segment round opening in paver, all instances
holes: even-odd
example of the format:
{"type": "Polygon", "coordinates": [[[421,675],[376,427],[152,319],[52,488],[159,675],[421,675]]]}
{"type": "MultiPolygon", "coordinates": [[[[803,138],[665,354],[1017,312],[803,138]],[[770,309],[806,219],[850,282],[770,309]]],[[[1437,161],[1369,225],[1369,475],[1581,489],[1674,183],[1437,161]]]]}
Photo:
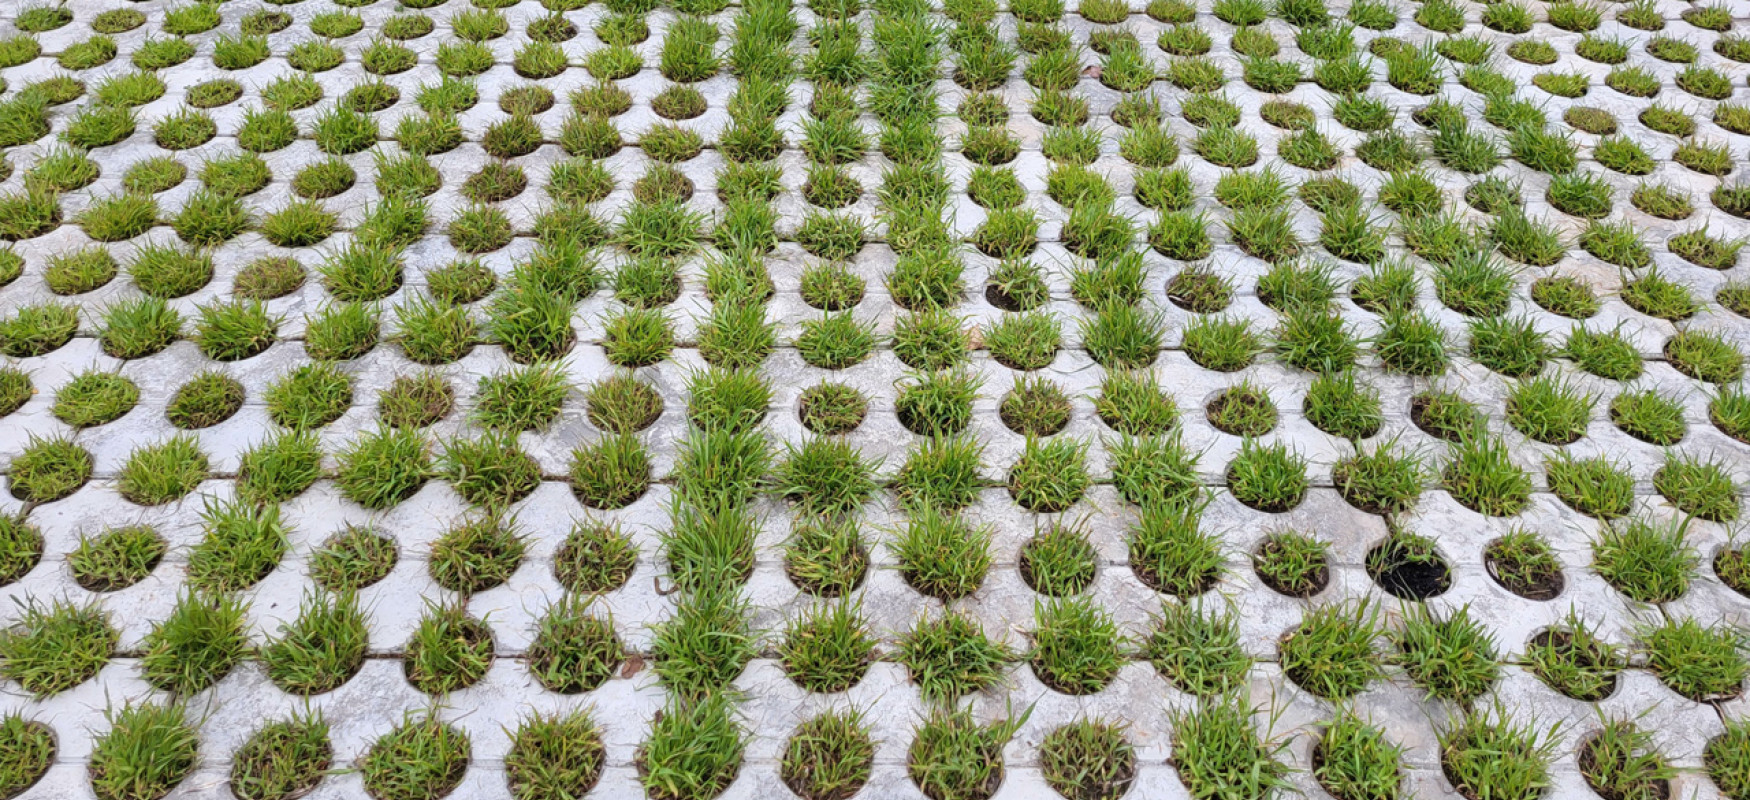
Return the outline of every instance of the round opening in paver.
{"type": "Polygon", "coordinates": [[[1270,535],[1262,541],[1252,556],[1253,565],[1260,579],[1273,590],[1287,596],[1305,599],[1323,592],[1330,582],[1328,548],[1324,543],[1304,533],[1289,531],[1270,535]]]}
{"type": "Polygon", "coordinates": [[[1565,580],[1559,561],[1543,538],[1524,530],[1516,530],[1490,542],[1484,549],[1484,564],[1491,578],[1508,591],[1531,600],[1545,601],[1554,599],[1563,592],[1565,580]]]}
{"type": "Polygon", "coordinates": [[[1413,600],[1423,600],[1443,594],[1451,587],[1452,577],[1450,564],[1440,553],[1432,540],[1413,534],[1396,532],[1367,553],[1366,566],[1369,576],[1384,590],[1395,597],[1413,600]]]}

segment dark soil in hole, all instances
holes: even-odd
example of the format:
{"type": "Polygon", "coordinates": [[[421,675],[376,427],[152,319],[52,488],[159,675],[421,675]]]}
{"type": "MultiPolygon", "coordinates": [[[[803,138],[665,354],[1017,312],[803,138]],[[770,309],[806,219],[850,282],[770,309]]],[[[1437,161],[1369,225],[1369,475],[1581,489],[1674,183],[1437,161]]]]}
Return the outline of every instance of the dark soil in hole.
{"type": "Polygon", "coordinates": [[[1580,770],[1589,787],[1605,800],[1648,800],[1653,797],[1662,800],[1670,798],[1670,782],[1665,779],[1655,779],[1637,784],[1627,791],[1620,791],[1616,787],[1600,786],[1595,774],[1604,766],[1599,763],[1597,752],[1598,737],[1594,735],[1589,737],[1581,744],[1577,757],[1577,762],[1580,770]]]}
{"type": "Polygon", "coordinates": [[[994,285],[987,285],[985,289],[985,298],[988,303],[997,308],[1004,311],[1017,311],[1021,310],[1020,304],[1014,301],[1005,291],[994,285]]]}
{"type": "Polygon", "coordinates": [[[1443,594],[1450,589],[1452,580],[1450,567],[1429,542],[1421,537],[1393,536],[1371,550],[1366,559],[1366,566],[1369,576],[1388,593],[1400,599],[1422,600],[1443,594]]]}
{"type": "MultiPolygon", "coordinates": [[[[1527,645],[1527,651],[1551,648],[1567,656],[1579,656],[1578,660],[1586,667],[1596,667],[1603,666],[1602,655],[1594,648],[1589,648],[1583,653],[1576,653],[1578,646],[1574,643],[1572,634],[1565,630],[1543,630],[1531,638],[1527,645]]],[[[1618,675],[1613,672],[1608,676],[1609,684],[1605,691],[1585,696],[1578,696],[1562,692],[1565,695],[1584,702],[1598,702],[1613,695],[1618,685],[1618,675]]]]}
{"type": "Polygon", "coordinates": [[[1518,596],[1537,601],[1546,601],[1559,597],[1565,586],[1565,577],[1559,569],[1547,570],[1499,555],[1499,540],[1486,547],[1484,552],[1485,566],[1489,574],[1499,585],[1518,596]]]}

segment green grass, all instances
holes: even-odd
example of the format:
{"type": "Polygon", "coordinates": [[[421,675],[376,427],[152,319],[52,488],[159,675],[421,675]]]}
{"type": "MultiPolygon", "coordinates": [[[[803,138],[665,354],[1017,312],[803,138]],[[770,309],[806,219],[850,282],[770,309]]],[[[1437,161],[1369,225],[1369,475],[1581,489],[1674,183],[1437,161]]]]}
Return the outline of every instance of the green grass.
{"type": "Polygon", "coordinates": [[[1075,695],[1099,692],[1109,685],[1127,659],[1127,642],[1113,617],[1100,606],[1085,598],[1065,598],[1036,603],[1034,608],[1035,626],[1032,635],[1033,648],[1027,657],[1034,673],[1044,684],[1058,692],[1075,695]]]}
{"type": "Polygon", "coordinates": [[[111,707],[104,712],[109,729],[95,737],[88,768],[92,791],[101,800],[126,800],[166,796],[195,771],[199,761],[200,738],[196,726],[187,721],[183,704],[130,703],[119,708],[111,707]]]}
{"type": "Polygon", "coordinates": [[[363,664],[367,647],[367,618],[351,594],[333,596],[309,592],[302,601],[296,618],[281,625],[279,635],[267,643],[260,653],[270,679],[283,690],[294,695],[309,696],[329,692],[340,687],[355,675],[363,664]]]}
{"type": "Polygon", "coordinates": [[[1750,672],[1750,662],[1745,661],[1744,642],[1740,633],[1724,625],[1704,626],[1693,618],[1669,619],[1660,625],[1645,628],[1639,635],[1649,668],[1665,686],[1685,697],[1698,702],[1735,697],[1742,692],[1745,675],[1750,672]]]}
{"type": "Polygon", "coordinates": [[[688,402],[687,419],[702,432],[740,434],[753,430],[764,420],[773,402],[773,391],[768,381],[757,371],[750,369],[730,369],[715,368],[693,372],[687,379],[688,402]]]}
{"type": "Polygon", "coordinates": [[[575,711],[570,713],[549,715],[533,713],[523,718],[513,735],[510,749],[505,759],[505,771],[512,795],[520,800],[589,791],[600,778],[605,759],[601,732],[589,712],[575,711]]]}
{"type": "Polygon", "coordinates": [[[1505,800],[1530,800],[1543,795],[1551,784],[1550,770],[1558,728],[1548,729],[1532,721],[1516,721],[1505,708],[1497,704],[1490,710],[1474,709],[1452,721],[1440,735],[1441,760],[1447,777],[1461,792],[1471,796],[1498,798],[1505,800]]]}
{"type": "Polygon", "coordinates": [[[847,442],[829,438],[812,438],[799,446],[786,444],[787,452],[774,474],[775,491],[795,503],[802,512],[819,514],[854,513],[877,489],[874,477],[878,462],[865,458],[859,450],[847,442]]]}
{"type": "Polygon", "coordinates": [[[351,377],[331,364],[316,362],[300,366],[270,383],[263,395],[270,418],[279,426],[297,429],[322,427],[336,420],[351,407],[354,395],[351,377]]]}
{"type": "Polygon", "coordinates": [[[1602,726],[1582,744],[1578,757],[1582,775],[1593,790],[1603,796],[1625,797],[1655,795],[1669,790],[1669,781],[1678,774],[1656,749],[1652,732],[1638,727],[1633,720],[1605,718],[1602,726]]]}
{"type": "Polygon", "coordinates": [[[1295,531],[1285,531],[1268,535],[1252,555],[1253,566],[1259,577],[1270,588],[1284,595],[1303,598],[1312,596],[1323,590],[1329,581],[1329,549],[1327,545],[1309,535],[1295,531]]]}
{"type": "Polygon", "coordinates": [[[308,429],[277,433],[245,451],[240,457],[236,483],[237,497],[248,502],[265,505],[275,503],[295,497],[309,488],[323,473],[321,462],[323,454],[316,434],[308,429]]]}
{"type": "Polygon", "coordinates": [[[0,675],[18,683],[25,691],[40,699],[65,692],[91,679],[108,661],[117,648],[119,635],[106,611],[96,606],[77,606],[67,601],[42,604],[33,601],[22,606],[14,627],[0,636],[0,675]]]}
{"type": "MultiPolygon", "coordinates": [[[[435,696],[471,686],[483,678],[493,662],[493,638],[491,629],[482,619],[472,617],[462,605],[438,605],[427,601],[425,613],[405,645],[405,654],[402,660],[405,677],[412,688],[435,696]]],[[[369,781],[369,757],[367,757],[367,781],[369,781]]]]}
{"type": "Polygon", "coordinates": [[[1278,647],[1280,661],[1284,671],[1296,684],[1318,696],[1333,699],[1343,699],[1357,694],[1382,675],[1381,658],[1375,643],[1382,631],[1377,608],[1364,603],[1320,606],[1308,612],[1298,627],[1284,636],[1278,647]]]}
{"type": "Polygon", "coordinates": [[[1287,788],[1287,767],[1278,759],[1287,743],[1273,740],[1268,732],[1259,730],[1245,695],[1237,693],[1206,699],[1193,708],[1173,714],[1172,762],[1185,786],[1194,797],[1263,797],[1287,788]]]}
{"type": "Polygon", "coordinates": [[[1664,350],[1668,363],[1689,377],[1709,383],[1724,384],[1737,380],[1743,373],[1744,356],[1728,341],[1719,334],[1703,330],[1689,329],[1681,331],[1666,341],[1664,350]]]}
{"type": "Polygon", "coordinates": [[[206,596],[194,591],[186,591],[178,597],[177,604],[165,618],[159,621],[141,642],[140,671],[146,681],[158,689],[179,694],[189,694],[207,689],[229,674],[250,649],[246,628],[247,605],[238,600],[222,595],[206,596]]]}
{"type": "Polygon", "coordinates": [[[1738,722],[1727,722],[1724,732],[1708,740],[1704,750],[1703,759],[1708,775],[1728,797],[1742,797],[1750,787],[1750,729],[1738,722]]]}
{"type": "Polygon", "coordinates": [[[116,358],[132,360],[150,356],[162,351],[180,337],[183,320],[181,315],[160,298],[140,297],[117,302],[105,309],[102,329],[99,334],[99,341],[105,353],[116,358]]]}
{"type": "Polygon", "coordinates": [[[845,520],[804,519],[793,527],[791,536],[785,545],[785,569],[791,581],[804,591],[822,597],[840,597],[859,585],[868,568],[868,552],[858,527],[845,520]]]}
{"type": "Polygon", "coordinates": [[[230,779],[234,791],[239,797],[254,800],[292,796],[314,788],[332,763],[333,755],[328,722],[318,713],[304,713],[269,722],[257,730],[232,756],[230,779]]]}
{"type": "Polygon", "coordinates": [[[991,786],[1001,783],[1004,773],[1001,751],[1025,719],[1025,714],[1019,719],[1005,719],[986,724],[976,722],[969,711],[949,712],[938,710],[920,724],[908,752],[908,774],[927,796],[945,798],[975,798],[987,796],[991,786]]]}
{"type": "Polygon", "coordinates": [[[1249,382],[1242,383],[1217,395],[1206,407],[1207,417],[1212,426],[1225,433],[1236,436],[1251,437],[1264,435],[1274,428],[1279,418],[1276,406],[1267,391],[1249,382]]]}
{"type": "Polygon", "coordinates": [[[849,797],[860,790],[870,777],[875,751],[875,744],[868,730],[868,722],[855,710],[846,712],[827,712],[803,722],[789,738],[780,767],[780,776],[788,787],[802,796],[825,798],[849,797]]]}
{"type": "MultiPolygon", "coordinates": [[[[94,463],[91,453],[67,437],[42,438],[32,433],[24,449],[7,465],[7,483],[13,497],[27,503],[47,503],[67,497],[84,485],[92,475],[94,463]]],[[[6,518],[14,524],[8,527],[22,527],[22,522],[6,518]]],[[[40,536],[36,548],[40,552],[40,536]]],[[[12,533],[23,534],[22,529],[12,533]]]]}
{"type": "Polygon", "coordinates": [[[574,452],[570,475],[574,492],[584,504],[592,508],[611,509],[624,507],[643,495],[650,481],[650,457],[641,443],[629,435],[620,434],[603,438],[593,444],[581,446],[574,452]]]}
{"type": "Polygon", "coordinates": [[[740,769],[746,744],[744,731],[735,719],[732,701],[723,694],[714,694],[694,700],[672,699],[657,718],[637,755],[641,781],[647,794],[659,800],[700,800],[717,796],[734,780],[740,769]]]}
{"type": "Polygon", "coordinates": [[[153,198],[125,193],[95,200],[78,215],[76,221],[88,236],[100,242],[118,242],[134,238],[148,232],[158,221],[159,210],[153,198]]]}
{"type": "Polygon", "coordinates": [[[96,536],[81,538],[79,545],[68,557],[69,568],[76,582],[85,589],[96,592],[116,591],[138,583],[151,573],[161,561],[168,548],[167,541],[152,528],[140,525],[108,529],[96,536]]]}
{"type": "Polygon", "coordinates": [[[1202,514],[1208,503],[1207,498],[1185,493],[1165,501],[1144,506],[1142,516],[1128,534],[1128,551],[1132,570],[1143,582],[1156,590],[1182,598],[1194,597],[1211,589],[1226,571],[1220,540],[1202,529],[1202,514]]]}
{"type": "Polygon", "coordinates": [[[1404,667],[1411,680],[1434,697],[1463,704],[1468,703],[1487,691],[1500,676],[1495,645],[1485,626],[1472,617],[1468,605],[1442,618],[1435,616],[1424,607],[1416,606],[1408,615],[1401,630],[1392,636],[1397,649],[1396,662],[1404,667]]]}
{"type": "Polygon", "coordinates": [[[1615,690],[1617,677],[1623,666],[1624,654],[1619,647],[1599,637],[1572,609],[1561,624],[1535,636],[1526,648],[1524,657],[1527,664],[1539,679],[1566,696],[1585,701],[1601,700],[1615,690]]]}
{"type": "Polygon", "coordinates": [[[1699,561],[1698,555],[1686,540],[1687,523],[1662,523],[1630,519],[1624,522],[1604,529],[1593,546],[1593,570],[1608,583],[1633,601],[1645,603],[1661,603],[1675,600],[1687,592],[1699,561]]]}
{"type": "Polygon", "coordinates": [[[1225,474],[1229,490],[1237,500],[1250,507],[1270,513],[1280,513],[1298,506],[1305,498],[1309,485],[1306,472],[1307,462],[1304,456],[1283,443],[1265,445],[1248,437],[1243,441],[1239,452],[1228,465],[1225,474]]]}
{"type": "Polygon", "coordinates": [[[563,586],[570,591],[583,593],[600,593],[616,590],[624,585],[636,567],[638,548],[627,536],[616,528],[595,524],[579,523],[568,536],[555,558],[554,567],[555,575],[563,586]]]}
{"type": "Polygon", "coordinates": [[[514,519],[482,517],[461,520],[447,530],[432,543],[428,564],[429,574],[438,585],[466,596],[497,587],[507,581],[519,567],[527,549],[527,537],[517,530],[514,519]]]}
{"type": "Polygon", "coordinates": [[[529,652],[530,669],[545,688],[569,695],[595,689],[611,678],[625,657],[625,651],[614,631],[612,620],[590,613],[590,600],[576,597],[568,597],[553,603],[539,622],[529,652]]]}
{"type": "Polygon", "coordinates": [[[1017,378],[1013,388],[1002,400],[998,409],[999,417],[1008,428],[1025,436],[1038,437],[1051,436],[1061,431],[1069,422],[1071,414],[1070,400],[1060,387],[1048,379],[1035,376],[1023,376],[1017,378]]]}
{"type": "Polygon", "coordinates": [[[1392,742],[1378,726],[1349,711],[1337,716],[1323,731],[1313,751],[1313,776],[1325,790],[1334,796],[1362,800],[1387,800],[1398,796],[1404,780],[1404,748],[1392,742]]]}
{"type": "Polygon", "coordinates": [[[207,357],[223,362],[238,361],[259,355],[277,341],[280,318],[270,315],[265,305],[259,300],[233,300],[229,302],[217,301],[199,306],[193,340],[207,357]]]}
{"type": "Polygon", "coordinates": [[[0,719],[0,791],[17,795],[35,785],[47,771],[58,749],[53,730],[49,726],[14,713],[0,719]]]}
{"type": "Polygon", "coordinates": [[[371,796],[388,800],[414,800],[447,795],[462,781],[473,750],[470,737],[460,729],[431,715],[421,716],[408,712],[392,730],[374,740],[356,765],[371,796]]]}
{"type": "Polygon", "coordinates": [[[378,510],[389,508],[410,497],[425,485],[434,472],[428,440],[415,429],[379,429],[359,436],[338,454],[334,480],[344,497],[369,509],[378,510]]]}
{"type": "Polygon", "coordinates": [[[44,548],[44,539],[40,531],[28,522],[23,515],[0,516],[0,581],[9,584],[20,580],[40,563],[44,548]]]}
{"type": "Polygon", "coordinates": [[[1714,522],[1731,522],[1737,519],[1740,512],[1739,491],[1724,462],[1716,460],[1703,460],[1693,455],[1683,455],[1668,450],[1664,463],[1654,475],[1654,488],[1673,505],[1685,514],[1714,522]]]}
{"type": "Polygon", "coordinates": [[[118,475],[118,490],[124,498],[139,505],[150,506],[179,501],[192,493],[207,476],[209,471],[209,460],[194,438],[181,434],[157,444],[140,446],[133,450],[118,475]]]}
{"type": "Polygon", "coordinates": [[[1040,513],[1054,513],[1066,510],[1080,499],[1092,481],[1086,470],[1087,443],[1069,439],[1054,439],[1045,442],[1030,436],[1021,455],[1010,471],[1007,484],[1011,495],[1021,507],[1040,513]]]}
{"type": "Polygon", "coordinates": [[[876,641],[868,631],[859,608],[842,601],[834,604],[817,606],[789,623],[778,649],[781,662],[787,675],[800,686],[811,692],[830,694],[845,691],[862,680],[874,658],[876,641]]]}
{"type": "Polygon", "coordinates": [[[392,570],[398,559],[395,541],[369,528],[349,526],[341,531],[331,536],[312,552],[310,559],[310,574],[319,586],[331,592],[343,593],[355,591],[378,582],[392,570]]]}
{"type": "Polygon", "coordinates": [[[189,582],[194,586],[205,591],[231,592],[255,586],[277,567],[289,548],[288,530],[281,518],[277,506],[255,507],[242,502],[225,502],[208,498],[202,512],[204,536],[188,555],[189,582]]]}
{"type": "Polygon", "coordinates": [[[748,613],[747,601],[738,587],[722,583],[696,585],[678,601],[674,616],[656,627],[651,647],[656,675],[681,698],[707,698],[716,696],[741,674],[758,650],[748,613]]]}

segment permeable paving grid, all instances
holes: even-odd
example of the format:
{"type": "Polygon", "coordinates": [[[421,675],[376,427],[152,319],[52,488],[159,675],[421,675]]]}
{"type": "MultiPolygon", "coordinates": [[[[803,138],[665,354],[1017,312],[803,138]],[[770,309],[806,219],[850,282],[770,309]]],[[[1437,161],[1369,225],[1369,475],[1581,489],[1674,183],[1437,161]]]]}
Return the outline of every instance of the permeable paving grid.
{"type": "Polygon", "coordinates": [[[1750,468],[1750,267],[1750,3],[1292,0],[649,0],[18,0],[0,15],[0,473],[0,798],[919,798],[1750,798],[1750,557],[1739,525],[1750,468]]]}

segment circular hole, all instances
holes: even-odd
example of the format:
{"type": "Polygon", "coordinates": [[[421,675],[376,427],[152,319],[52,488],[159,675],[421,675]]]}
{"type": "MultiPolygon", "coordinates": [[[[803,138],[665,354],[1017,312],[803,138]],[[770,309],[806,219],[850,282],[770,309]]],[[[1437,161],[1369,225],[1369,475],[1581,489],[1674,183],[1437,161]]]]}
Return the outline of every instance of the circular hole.
{"type": "Polygon", "coordinates": [[[1711,562],[1717,577],[1726,585],[1743,596],[1750,596],[1750,557],[1742,548],[1722,547],[1711,562]]]}
{"type": "Polygon", "coordinates": [[[1253,554],[1253,566],[1261,581],[1279,594],[1304,599],[1320,594],[1328,585],[1330,574],[1326,549],[1322,543],[1304,534],[1289,532],[1273,534],[1263,540],[1253,554]]]}
{"type": "Polygon", "coordinates": [[[1539,542],[1529,545],[1516,539],[1503,537],[1490,542],[1484,549],[1484,562],[1489,575],[1501,586],[1514,594],[1531,600],[1546,601],[1559,597],[1565,586],[1565,577],[1547,548],[1539,542]]]}
{"type": "MultiPolygon", "coordinates": [[[[1612,764],[1601,764],[1598,751],[1603,738],[1600,731],[1588,735],[1578,748],[1577,763],[1583,778],[1593,791],[1607,800],[1667,800],[1671,796],[1669,780],[1661,777],[1643,778],[1621,785],[1601,784],[1600,770],[1604,772],[1603,781],[1622,781],[1625,776],[1620,774],[1631,767],[1620,760],[1612,764]]],[[[1637,760],[1651,754],[1627,753],[1626,757],[1637,760]]]]}
{"type": "MultiPolygon", "coordinates": [[[[1580,645],[1576,644],[1572,631],[1559,629],[1546,629],[1534,635],[1529,641],[1526,648],[1527,653],[1545,649],[1552,649],[1566,662],[1586,667],[1603,666],[1604,656],[1596,647],[1587,647],[1584,652],[1578,652],[1580,645]]],[[[1602,674],[1603,687],[1595,692],[1586,693],[1573,691],[1566,687],[1553,684],[1544,676],[1539,676],[1547,685],[1566,696],[1586,702],[1595,702],[1603,700],[1614,694],[1618,686],[1618,675],[1614,668],[1602,674]]]]}
{"type": "Polygon", "coordinates": [[[1450,589],[1452,580],[1450,565],[1438,552],[1432,540],[1412,534],[1395,533],[1372,549],[1367,555],[1366,566],[1369,575],[1384,590],[1395,597],[1402,599],[1422,600],[1440,595],[1450,589]]]}

